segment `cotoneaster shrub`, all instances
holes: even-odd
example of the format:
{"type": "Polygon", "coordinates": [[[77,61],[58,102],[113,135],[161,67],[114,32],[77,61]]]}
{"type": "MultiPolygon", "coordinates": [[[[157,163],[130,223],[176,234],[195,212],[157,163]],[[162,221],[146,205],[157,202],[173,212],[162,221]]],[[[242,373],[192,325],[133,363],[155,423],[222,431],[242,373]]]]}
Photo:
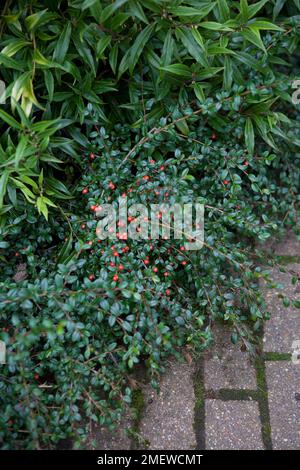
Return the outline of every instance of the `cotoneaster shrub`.
{"type": "Polygon", "coordinates": [[[90,421],[112,426],[130,400],[134,383],[130,375],[140,361],[146,365],[154,387],[167,355],[179,355],[183,345],[192,353],[205,349],[211,338],[210,325],[218,319],[231,325],[233,342],[242,339],[242,348],[255,351],[255,339],[267,314],[257,286],[261,273],[254,246],[257,240],[265,240],[284,223],[294,227],[298,219],[299,185],[299,122],[296,108],[291,102],[291,80],[298,75],[290,67],[297,59],[299,2],[169,1],[46,1],[40,7],[39,2],[6,2],[1,29],[1,72],[7,87],[7,101],[0,109],[2,137],[0,193],[1,199],[0,264],[1,339],[7,346],[7,366],[1,366],[0,397],[0,436],[2,448],[50,448],[69,436],[82,443],[90,421]],[[183,202],[199,201],[205,205],[205,244],[201,251],[184,252],[181,240],[135,241],[129,240],[97,241],[95,207],[107,202],[114,203],[124,193],[132,203],[183,202]]]}

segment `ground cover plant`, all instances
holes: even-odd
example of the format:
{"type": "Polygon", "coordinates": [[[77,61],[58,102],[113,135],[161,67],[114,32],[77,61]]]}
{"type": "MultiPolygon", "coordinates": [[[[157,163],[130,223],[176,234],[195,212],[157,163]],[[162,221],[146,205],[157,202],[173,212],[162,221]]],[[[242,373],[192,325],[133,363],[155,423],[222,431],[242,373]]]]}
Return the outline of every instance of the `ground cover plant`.
{"type": "Polygon", "coordinates": [[[124,0],[24,1],[7,1],[2,8],[0,32],[0,77],[7,89],[0,110],[0,305],[1,339],[7,346],[7,364],[0,366],[0,440],[2,448],[54,448],[62,439],[71,438],[79,445],[88,431],[90,421],[111,426],[131,400],[135,382],[130,375],[138,363],[145,364],[154,388],[165,358],[173,354],[180,356],[184,345],[191,355],[203,350],[211,340],[210,325],[216,320],[231,324],[233,343],[242,338],[242,347],[255,353],[256,336],[268,315],[257,286],[262,270],[255,254],[255,242],[265,240],[285,225],[295,227],[298,220],[299,186],[299,108],[292,101],[292,82],[299,77],[299,1],[179,1],[124,0]],[[116,240],[99,241],[96,236],[97,208],[105,203],[116,204],[117,198],[126,196],[131,203],[181,203],[195,201],[205,204],[205,245],[200,251],[185,251],[182,239],[134,241],[121,236],[116,240]]]}

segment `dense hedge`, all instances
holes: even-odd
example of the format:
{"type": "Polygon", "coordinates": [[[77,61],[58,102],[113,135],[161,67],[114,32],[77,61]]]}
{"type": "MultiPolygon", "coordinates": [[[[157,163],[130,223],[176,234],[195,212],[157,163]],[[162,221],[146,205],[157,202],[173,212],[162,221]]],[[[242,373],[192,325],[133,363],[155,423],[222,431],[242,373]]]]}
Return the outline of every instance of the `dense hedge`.
{"type": "Polygon", "coordinates": [[[232,341],[242,340],[244,349],[255,350],[255,338],[267,314],[257,284],[262,272],[253,249],[256,240],[264,241],[284,223],[293,226],[298,222],[300,129],[296,105],[291,103],[291,81],[297,77],[297,49],[299,45],[299,1],[226,1],[78,0],[70,1],[44,0],[42,7],[37,1],[7,1],[2,12],[0,46],[1,79],[6,83],[6,102],[0,107],[0,166],[0,283],[1,327],[0,338],[7,345],[7,365],[0,366],[0,437],[3,449],[53,447],[62,438],[83,439],[89,420],[111,426],[131,399],[134,382],[129,375],[139,361],[145,362],[154,387],[166,356],[179,353],[185,344],[191,353],[203,350],[211,339],[210,325],[218,319],[232,325],[232,341]],[[205,245],[201,251],[184,252],[181,240],[97,241],[94,206],[115,201],[125,192],[130,202],[152,203],[197,201],[205,204],[205,245]]]}

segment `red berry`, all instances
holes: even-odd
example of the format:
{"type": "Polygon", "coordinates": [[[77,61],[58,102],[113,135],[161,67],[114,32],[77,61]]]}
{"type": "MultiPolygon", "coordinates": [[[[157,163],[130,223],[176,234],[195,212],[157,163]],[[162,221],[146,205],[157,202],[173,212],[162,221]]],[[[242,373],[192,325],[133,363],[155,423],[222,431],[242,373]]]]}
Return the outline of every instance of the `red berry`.
{"type": "Polygon", "coordinates": [[[124,269],[124,267],[121,263],[118,267],[118,271],[119,269],[120,271],[124,269]]]}
{"type": "Polygon", "coordinates": [[[213,133],[211,136],[211,140],[216,141],[217,140],[217,136],[216,133],[213,133]]]}
{"type": "Polygon", "coordinates": [[[164,165],[163,167],[162,165],[160,168],[160,171],[164,171],[165,169],[164,165]]]}
{"type": "Polygon", "coordinates": [[[166,272],[164,272],[164,276],[167,277],[169,276],[169,274],[166,270],[166,272]]]}
{"type": "Polygon", "coordinates": [[[19,252],[15,252],[15,257],[19,257],[20,256],[19,252]]]}
{"type": "Polygon", "coordinates": [[[90,153],[90,156],[89,156],[91,160],[94,160],[95,156],[94,153],[90,153]]]}
{"type": "Polygon", "coordinates": [[[228,180],[224,180],[223,183],[224,185],[228,185],[229,183],[229,181],[228,180]]]}
{"type": "Polygon", "coordinates": [[[82,224],[81,227],[83,229],[85,229],[86,225],[84,224],[82,224]]]}
{"type": "Polygon", "coordinates": [[[167,289],[166,291],[166,295],[170,295],[171,293],[170,289],[167,289]]]}
{"type": "Polygon", "coordinates": [[[122,197],[126,197],[127,196],[126,192],[123,192],[122,195],[122,197]]]}
{"type": "Polygon", "coordinates": [[[180,251],[185,251],[185,247],[183,246],[181,246],[180,249],[180,251]]]}
{"type": "Polygon", "coordinates": [[[82,191],[82,194],[87,194],[88,192],[88,188],[84,188],[82,191]]]}
{"type": "Polygon", "coordinates": [[[94,274],[90,274],[89,276],[89,280],[92,281],[96,278],[95,277],[94,274]]]}
{"type": "Polygon", "coordinates": [[[95,205],[91,205],[90,208],[90,210],[95,211],[97,206],[95,205]]]}
{"type": "Polygon", "coordinates": [[[159,270],[158,269],[157,267],[153,267],[152,271],[153,269],[153,273],[154,271],[155,273],[159,270]]]}
{"type": "Polygon", "coordinates": [[[116,251],[114,251],[113,254],[113,256],[118,257],[119,255],[120,254],[116,251]]]}
{"type": "Polygon", "coordinates": [[[39,378],[39,374],[35,374],[34,377],[35,380],[38,380],[39,378]]]}
{"type": "Polygon", "coordinates": [[[133,221],[135,219],[131,216],[129,216],[128,219],[129,222],[133,221]]]}
{"type": "Polygon", "coordinates": [[[145,259],[144,262],[144,264],[148,265],[149,264],[149,260],[147,259],[145,259]]]}
{"type": "Polygon", "coordinates": [[[114,275],[113,278],[114,281],[118,281],[119,278],[118,275],[114,275]]]}
{"type": "Polygon", "coordinates": [[[244,166],[248,166],[249,164],[248,160],[247,162],[246,160],[244,163],[244,166]]]}
{"type": "Polygon", "coordinates": [[[185,265],[188,263],[186,261],[181,261],[183,262],[180,264],[185,265]]]}
{"type": "Polygon", "coordinates": [[[144,176],[143,177],[144,180],[148,180],[151,178],[147,175],[146,175],[144,176]]]}
{"type": "Polygon", "coordinates": [[[109,188],[113,190],[114,188],[115,190],[115,185],[111,182],[109,184],[109,188]]]}
{"type": "Polygon", "coordinates": [[[114,262],[110,262],[110,266],[113,267],[115,266],[115,263],[114,262]]]}

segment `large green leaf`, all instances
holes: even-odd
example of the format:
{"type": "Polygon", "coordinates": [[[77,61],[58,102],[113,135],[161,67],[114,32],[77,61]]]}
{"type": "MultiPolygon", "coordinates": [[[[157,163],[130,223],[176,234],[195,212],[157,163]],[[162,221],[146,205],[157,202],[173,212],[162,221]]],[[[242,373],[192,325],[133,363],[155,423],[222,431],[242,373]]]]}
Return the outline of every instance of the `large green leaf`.
{"type": "Polygon", "coordinates": [[[245,132],[244,130],[245,138],[245,143],[249,153],[252,154],[253,154],[254,148],[254,138],[255,140],[254,134],[254,130],[252,122],[253,121],[249,118],[246,119],[245,128],[245,132]]]}
{"type": "Polygon", "coordinates": [[[135,41],[133,45],[130,50],[128,61],[128,64],[130,73],[133,73],[134,68],[138,61],[140,56],[152,33],[156,25],[153,22],[153,24],[146,26],[146,28],[141,31],[135,40],[135,41]]]}
{"type": "Polygon", "coordinates": [[[60,63],[63,63],[69,48],[70,40],[72,31],[72,27],[71,22],[67,22],[64,26],[64,27],[60,35],[55,47],[53,55],[53,60],[54,60],[60,63]]]}
{"type": "Polygon", "coordinates": [[[186,78],[191,78],[192,74],[192,73],[189,67],[183,64],[173,64],[168,66],[162,67],[160,67],[160,70],[176,75],[186,78]]]}

